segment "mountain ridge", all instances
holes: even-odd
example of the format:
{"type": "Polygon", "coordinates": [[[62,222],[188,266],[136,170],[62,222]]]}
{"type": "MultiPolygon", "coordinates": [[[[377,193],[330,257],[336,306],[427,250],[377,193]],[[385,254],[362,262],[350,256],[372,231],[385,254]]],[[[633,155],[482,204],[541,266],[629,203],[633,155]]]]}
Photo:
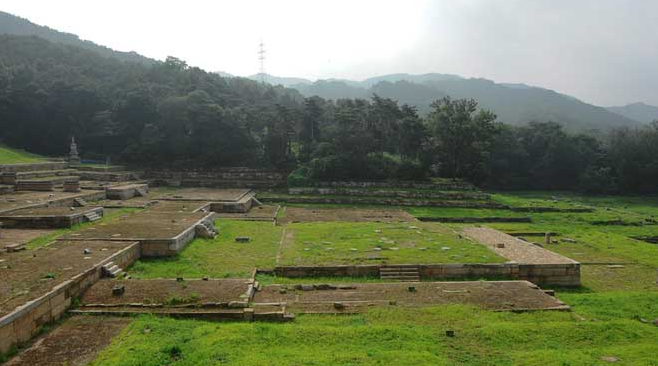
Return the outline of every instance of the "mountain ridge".
{"type": "Polygon", "coordinates": [[[620,106],[611,106],[606,108],[610,111],[616,113],[641,122],[648,123],[658,120],[658,106],[649,105],[643,102],[638,102],[620,106]]]}
{"type": "Polygon", "coordinates": [[[58,31],[49,27],[36,24],[27,19],[6,12],[0,11],[0,34],[5,34],[23,36],[36,36],[47,40],[53,42],[76,46],[94,51],[106,57],[113,57],[122,61],[133,62],[149,65],[159,62],[144,56],[134,51],[126,52],[114,50],[108,47],[100,45],[88,40],[84,40],[74,34],[58,31]]]}

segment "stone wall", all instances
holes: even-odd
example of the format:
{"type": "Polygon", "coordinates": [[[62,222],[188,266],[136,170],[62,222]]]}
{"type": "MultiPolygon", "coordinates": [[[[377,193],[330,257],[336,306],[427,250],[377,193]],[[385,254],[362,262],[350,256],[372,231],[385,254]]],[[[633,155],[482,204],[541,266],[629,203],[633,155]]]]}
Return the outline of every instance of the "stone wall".
{"type": "Polygon", "coordinates": [[[259,200],[263,202],[277,202],[298,203],[327,204],[356,204],[379,205],[402,206],[435,207],[475,208],[481,208],[504,209],[508,207],[491,201],[447,201],[441,200],[419,199],[390,198],[382,197],[324,197],[320,196],[316,197],[301,197],[289,196],[285,197],[277,196],[268,197],[267,195],[262,196],[258,195],[259,200]]]}
{"type": "Polygon", "coordinates": [[[68,168],[68,162],[48,162],[38,163],[16,164],[12,164],[0,165],[0,173],[9,172],[25,172],[29,171],[52,170],[60,170],[68,168]]]}
{"type": "Polygon", "coordinates": [[[354,188],[404,188],[425,189],[448,190],[472,190],[476,189],[472,184],[464,181],[457,180],[455,181],[434,182],[430,181],[338,181],[318,182],[314,185],[317,187],[331,187],[354,188]]]}
{"type": "MultiPolygon", "coordinates": [[[[471,280],[475,279],[496,280],[506,279],[511,280],[527,280],[541,286],[580,287],[580,264],[520,264],[511,263],[493,264],[412,264],[392,265],[396,267],[413,267],[418,268],[421,279],[446,280],[471,280]]],[[[338,265],[336,266],[282,266],[274,268],[274,272],[277,276],[294,278],[305,277],[379,277],[380,265],[338,265]]]]}
{"type": "Polygon", "coordinates": [[[141,256],[146,257],[169,257],[174,256],[180,252],[185,246],[195,238],[196,232],[196,226],[204,221],[214,226],[215,213],[211,212],[196,223],[175,237],[170,239],[147,239],[141,240],[141,256]]]}
{"type": "Polygon", "coordinates": [[[77,212],[67,215],[53,215],[33,216],[25,215],[25,216],[14,214],[15,216],[10,215],[6,216],[0,216],[0,222],[2,222],[4,228],[21,229],[38,229],[61,228],[69,228],[87,221],[84,215],[91,212],[95,212],[98,216],[103,216],[103,207],[96,207],[98,208],[86,209],[81,212],[77,212]]]}
{"type": "Polygon", "coordinates": [[[417,220],[425,222],[432,222],[455,223],[521,223],[521,222],[525,223],[532,222],[531,217],[418,217],[417,220]]]}
{"type": "Polygon", "coordinates": [[[144,172],[144,178],[148,180],[152,185],[163,185],[189,187],[235,188],[268,188],[285,187],[287,183],[287,178],[288,172],[275,170],[242,168],[226,168],[226,169],[181,171],[173,170],[153,170],[144,172]]]}
{"type": "Polygon", "coordinates": [[[29,341],[34,335],[38,334],[43,326],[60,318],[70,306],[73,299],[77,297],[86,289],[100,279],[102,272],[102,266],[107,262],[112,261],[125,269],[139,257],[139,243],[132,243],[120,251],[93,266],[89,269],[56,286],[48,293],[34,300],[28,302],[0,319],[0,353],[8,352],[13,347],[29,341]]]}
{"type": "Polygon", "coordinates": [[[382,189],[381,190],[375,189],[351,188],[337,187],[306,187],[302,188],[289,188],[288,193],[292,195],[326,195],[349,196],[365,196],[388,197],[411,198],[441,199],[460,200],[467,200],[471,199],[480,200],[486,200],[491,199],[489,195],[485,193],[474,191],[449,191],[445,192],[429,191],[400,190],[382,189]]]}

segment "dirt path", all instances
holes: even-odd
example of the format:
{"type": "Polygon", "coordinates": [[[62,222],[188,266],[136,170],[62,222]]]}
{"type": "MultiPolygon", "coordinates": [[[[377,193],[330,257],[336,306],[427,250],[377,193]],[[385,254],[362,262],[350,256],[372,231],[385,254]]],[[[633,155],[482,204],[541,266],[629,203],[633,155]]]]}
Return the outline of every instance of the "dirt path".
{"type": "Polygon", "coordinates": [[[293,231],[287,232],[286,228],[284,226],[276,255],[275,266],[279,266],[281,257],[285,247],[288,243],[292,243],[294,239],[294,233],[293,231]]]}

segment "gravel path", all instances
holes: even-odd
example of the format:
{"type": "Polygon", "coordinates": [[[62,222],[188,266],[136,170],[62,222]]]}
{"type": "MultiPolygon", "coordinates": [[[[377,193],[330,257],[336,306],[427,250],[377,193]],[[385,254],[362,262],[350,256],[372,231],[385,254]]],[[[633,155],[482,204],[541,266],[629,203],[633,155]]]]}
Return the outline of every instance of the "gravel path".
{"type": "Polygon", "coordinates": [[[472,227],[463,229],[463,233],[469,237],[485,245],[498,254],[512,261],[525,264],[566,264],[579,263],[571,259],[538,246],[529,243],[494,229],[483,227],[472,227]]]}

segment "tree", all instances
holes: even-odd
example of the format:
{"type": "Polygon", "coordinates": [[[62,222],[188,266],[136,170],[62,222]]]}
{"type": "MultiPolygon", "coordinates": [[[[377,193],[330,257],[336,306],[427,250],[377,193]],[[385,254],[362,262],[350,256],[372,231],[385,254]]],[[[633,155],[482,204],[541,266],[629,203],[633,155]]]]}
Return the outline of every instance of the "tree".
{"type": "Polygon", "coordinates": [[[482,175],[484,162],[489,153],[489,149],[498,128],[495,122],[497,116],[489,111],[477,109],[477,101],[470,99],[462,99],[452,100],[449,96],[432,103],[430,112],[427,121],[432,138],[432,144],[444,172],[452,178],[464,178],[480,181],[484,178],[482,175]]]}

